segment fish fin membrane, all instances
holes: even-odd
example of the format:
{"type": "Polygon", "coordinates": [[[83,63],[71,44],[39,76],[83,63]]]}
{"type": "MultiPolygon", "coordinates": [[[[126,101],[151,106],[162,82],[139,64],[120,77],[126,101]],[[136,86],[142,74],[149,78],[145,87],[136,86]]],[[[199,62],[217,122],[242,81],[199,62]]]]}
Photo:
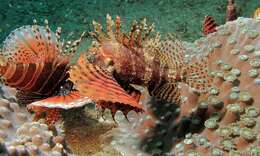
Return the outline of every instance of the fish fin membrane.
{"type": "Polygon", "coordinates": [[[191,88],[200,93],[204,93],[207,92],[211,85],[212,79],[209,75],[208,64],[208,58],[206,57],[201,60],[197,60],[192,63],[184,68],[185,80],[184,78],[185,83],[189,85],[191,88]]]}
{"type": "Polygon", "coordinates": [[[56,96],[51,97],[38,101],[32,103],[27,106],[31,108],[36,107],[38,107],[53,108],[66,109],[64,110],[75,108],[82,107],[87,104],[89,103],[93,103],[94,102],[87,97],[83,96],[77,91],[73,91],[66,95],[56,96]]]}
{"type": "Polygon", "coordinates": [[[54,33],[42,26],[34,25],[32,26],[24,26],[17,29],[10,33],[10,35],[4,40],[2,54],[9,61],[17,63],[31,63],[40,62],[51,61],[57,57],[59,53],[58,47],[60,46],[58,40],[55,35],[55,33],[54,33]]]}
{"type": "Polygon", "coordinates": [[[57,121],[61,118],[60,111],[62,110],[66,110],[74,108],[82,107],[86,105],[87,104],[92,103],[92,99],[91,101],[89,98],[82,96],[79,92],[75,91],[73,91],[68,94],[64,96],[55,96],[51,97],[38,101],[32,103],[27,106],[28,110],[31,111],[35,112],[34,120],[38,120],[43,116],[41,115],[45,114],[45,123],[51,126],[57,121]]]}
{"type": "Polygon", "coordinates": [[[70,79],[74,84],[76,89],[83,95],[90,98],[91,99],[96,102],[103,101],[101,102],[115,103],[119,105],[123,108],[124,107],[129,107],[133,110],[137,111],[142,111],[142,108],[138,101],[129,95],[117,82],[110,73],[94,65],[87,62],[86,55],[82,54],[79,59],[76,65],[75,65],[71,68],[69,72],[70,74],[70,79]]]}
{"type": "Polygon", "coordinates": [[[180,69],[184,64],[184,48],[182,44],[174,35],[168,34],[167,39],[165,40],[160,40],[160,35],[158,34],[153,38],[149,39],[146,43],[145,47],[144,47],[146,55],[152,56],[153,58],[157,59],[160,63],[161,68],[168,68],[172,70],[172,71],[176,71],[180,69]]]}
{"type": "Polygon", "coordinates": [[[181,103],[181,98],[180,89],[178,87],[178,83],[165,83],[163,84],[158,86],[153,89],[154,90],[149,90],[150,95],[155,97],[161,100],[166,100],[168,102],[179,104],[181,103]]]}

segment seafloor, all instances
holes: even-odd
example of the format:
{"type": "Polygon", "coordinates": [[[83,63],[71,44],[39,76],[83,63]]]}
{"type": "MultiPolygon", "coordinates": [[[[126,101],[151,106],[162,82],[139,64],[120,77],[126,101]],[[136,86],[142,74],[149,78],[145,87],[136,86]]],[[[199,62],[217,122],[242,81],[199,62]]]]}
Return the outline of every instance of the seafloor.
{"type": "MultiPolygon", "coordinates": [[[[63,33],[63,38],[70,38],[79,34],[83,31],[92,29],[91,24],[93,19],[104,22],[106,13],[114,17],[119,14],[124,22],[123,26],[128,26],[135,19],[146,18],[150,21],[155,23],[157,29],[160,33],[173,32],[177,34],[181,39],[188,41],[193,41],[201,36],[202,36],[201,30],[202,30],[201,26],[205,15],[213,15],[217,23],[224,24],[226,6],[227,0],[0,0],[0,42],[14,29],[24,25],[32,24],[32,20],[35,19],[42,23],[45,18],[49,20],[50,25],[55,27],[60,26],[67,33],[63,33]]],[[[236,3],[240,11],[242,17],[251,17],[253,12],[256,8],[256,6],[260,6],[260,0],[236,0],[236,3]]]]}

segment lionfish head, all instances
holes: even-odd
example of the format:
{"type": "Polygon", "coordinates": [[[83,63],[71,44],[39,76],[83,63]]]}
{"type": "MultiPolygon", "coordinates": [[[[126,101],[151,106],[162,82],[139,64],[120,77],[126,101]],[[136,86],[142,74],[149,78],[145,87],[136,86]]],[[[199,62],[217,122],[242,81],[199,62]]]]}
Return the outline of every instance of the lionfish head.
{"type": "Polygon", "coordinates": [[[124,58],[122,51],[121,52],[122,48],[120,48],[120,44],[117,42],[110,41],[106,41],[101,44],[98,44],[94,42],[91,47],[86,54],[87,55],[87,59],[89,62],[94,64],[104,69],[108,69],[109,71],[113,71],[114,65],[118,64],[120,62],[117,60],[123,60],[124,58]]]}

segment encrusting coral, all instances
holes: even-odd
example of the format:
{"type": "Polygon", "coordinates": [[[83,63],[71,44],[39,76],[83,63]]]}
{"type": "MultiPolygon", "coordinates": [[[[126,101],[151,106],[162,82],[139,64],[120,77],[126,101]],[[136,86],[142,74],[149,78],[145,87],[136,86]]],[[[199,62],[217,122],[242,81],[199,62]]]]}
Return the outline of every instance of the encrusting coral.
{"type": "Polygon", "coordinates": [[[185,139],[174,147],[172,152],[178,155],[186,155],[190,156],[199,155],[212,155],[216,156],[221,155],[245,155],[256,156],[260,154],[260,139],[259,116],[260,100],[259,96],[260,88],[260,79],[259,75],[260,69],[260,46],[259,42],[260,36],[260,21],[255,19],[239,17],[236,21],[228,22],[224,25],[217,27],[217,32],[209,34],[207,37],[195,41],[195,45],[199,48],[201,52],[198,58],[208,57],[211,63],[208,67],[210,72],[209,73],[213,80],[212,86],[205,95],[201,95],[194,93],[190,90],[183,87],[182,92],[185,101],[180,107],[180,116],[184,116],[190,114],[195,114],[200,115],[205,120],[204,124],[205,128],[199,133],[187,134],[185,139]]]}
{"type": "Polygon", "coordinates": [[[15,102],[10,102],[5,99],[0,99],[0,145],[7,154],[11,156],[22,155],[29,156],[43,156],[52,155],[59,156],[68,154],[64,146],[64,139],[62,135],[57,135],[52,132],[54,131],[49,130],[48,126],[41,121],[33,122],[31,114],[29,114],[25,108],[21,107],[15,102]]]}

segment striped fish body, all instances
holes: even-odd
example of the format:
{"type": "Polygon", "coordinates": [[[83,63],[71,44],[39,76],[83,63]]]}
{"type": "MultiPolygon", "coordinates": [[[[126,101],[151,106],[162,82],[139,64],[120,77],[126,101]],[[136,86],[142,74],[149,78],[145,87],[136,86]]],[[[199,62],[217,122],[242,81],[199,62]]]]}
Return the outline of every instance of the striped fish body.
{"type": "Polygon", "coordinates": [[[58,28],[56,34],[50,31],[48,24],[45,27],[36,25],[31,26],[24,26],[17,29],[10,33],[4,42],[3,47],[1,51],[1,55],[0,74],[3,79],[5,84],[12,87],[16,88],[19,92],[18,97],[18,101],[21,96],[23,102],[26,102],[26,99],[31,102],[34,99],[45,98],[54,95],[58,92],[60,87],[64,84],[69,75],[68,75],[70,56],[62,54],[62,44],[59,40],[60,36],[60,31],[58,28]]]}
{"type": "MultiPolygon", "coordinates": [[[[166,99],[168,101],[175,101],[179,97],[178,86],[177,88],[179,82],[183,81],[183,65],[184,67],[183,58],[183,49],[179,41],[175,38],[172,40],[169,39],[165,40],[160,40],[160,34],[150,38],[149,34],[152,28],[151,27],[145,28],[143,27],[148,25],[143,21],[138,24],[136,22],[132,25],[130,35],[128,36],[120,31],[120,18],[117,16],[116,23],[116,31],[114,32],[112,28],[114,21],[112,21],[110,16],[107,16],[107,32],[104,33],[100,24],[93,22],[95,32],[90,33],[96,38],[96,40],[88,51],[81,56],[87,55],[88,63],[79,62],[78,64],[86,64],[86,66],[97,66],[94,68],[99,68],[110,73],[108,74],[113,77],[113,84],[110,80],[105,83],[111,83],[114,85],[118,83],[129,95],[133,95],[133,97],[139,97],[141,96],[136,96],[138,92],[131,86],[131,84],[144,86],[148,88],[150,95],[155,96],[161,99],[166,99]],[[88,65],[89,62],[93,65],[88,65]]],[[[85,77],[85,81],[83,77],[76,76],[79,70],[83,66],[76,65],[76,68],[71,70],[71,80],[76,84],[76,88],[81,92],[85,92],[85,95],[90,95],[94,97],[93,92],[99,92],[96,90],[91,92],[79,87],[84,85],[90,87],[90,79],[94,80],[88,76],[85,77]],[[78,82],[82,79],[82,82],[78,82]]],[[[99,75],[103,75],[101,73],[95,75],[95,79],[103,79],[99,75]]],[[[111,87],[111,93],[113,88],[117,88],[112,86],[111,87]]],[[[89,73],[88,69],[84,69],[89,73]]],[[[103,81],[106,79],[104,75],[103,81]]],[[[136,98],[138,102],[140,98],[136,98]]],[[[121,101],[124,101],[123,96],[121,101]]],[[[118,91],[114,90],[112,91],[116,92],[118,91]]],[[[109,87],[105,84],[103,85],[109,87]]]]}
{"type": "Polygon", "coordinates": [[[151,95],[157,98],[172,102],[180,103],[180,92],[178,87],[178,83],[183,82],[199,89],[204,89],[200,82],[202,78],[203,84],[207,84],[207,81],[204,81],[204,75],[207,72],[203,62],[189,65],[185,65],[183,61],[184,59],[183,48],[180,41],[172,36],[172,39],[160,40],[160,34],[150,38],[149,34],[153,28],[149,26],[143,20],[138,26],[136,22],[132,25],[131,31],[129,36],[121,32],[120,27],[120,16],[114,22],[109,15],[107,17],[106,33],[102,32],[102,27],[99,23],[93,22],[94,28],[94,32],[88,33],[96,39],[86,53],[82,52],[80,57],[76,64],[72,66],[69,72],[70,76],[69,80],[73,82],[75,88],[83,95],[89,97],[97,103],[103,109],[107,108],[111,110],[113,118],[118,109],[126,116],[129,111],[133,110],[137,112],[143,111],[143,107],[139,103],[141,93],[131,85],[140,85],[146,87],[151,95]],[[113,26],[115,24],[115,32],[113,26]]]}
{"type": "Polygon", "coordinates": [[[97,49],[98,53],[95,57],[93,64],[103,68],[104,69],[112,71],[113,74],[117,80],[123,83],[130,84],[134,84],[143,86],[147,86],[151,80],[160,79],[167,79],[166,75],[167,70],[160,67],[160,62],[157,58],[149,59],[150,56],[145,56],[145,52],[143,48],[130,49],[125,46],[121,44],[109,42],[110,43],[104,43],[97,49]]]}
{"type": "Polygon", "coordinates": [[[51,127],[60,117],[60,109],[69,109],[77,107],[81,107],[88,103],[93,102],[88,98],[83,96],[73,89],[73,85],[69,80],[68,82],[69,75],[68,71],[70,67],[70,61],[76,51],[77,46],[81,40],[83,36],[79,39],[71,43],[70,41],[67,45],[60,41],[61,28],[57,28],[56,33],[53,33],[48,26],[48,22],[46,19],[45,26],[38,26],[36,23],[31,26],[24,26],[14,30],[6,39],[0,52],[0,75],[6,85],[16,88],[18,90],[16,96],[17,99],[20,104],[25,104],[28,110],[35,112],[35,119],[38,119],[42,117],[42,113],[45,113],[45,122],[51,127]]]}
{"type": "Polygon", "coordinates": [[[69,76],[67,72],[69,68],[68,66],[68,62],[65,61],[65,62],[61,60],[60,62],[49,62],[31,63],[27,64],[17,63],[7,63],[6,66],[1,66],[0,69],[0,73],[4,79],[5,84],[11,87],[13,87],[24,92],[32,93],[44,96],[49,96],[55,94],[53,93],[59,89],[59,88],[69,76]]]}

